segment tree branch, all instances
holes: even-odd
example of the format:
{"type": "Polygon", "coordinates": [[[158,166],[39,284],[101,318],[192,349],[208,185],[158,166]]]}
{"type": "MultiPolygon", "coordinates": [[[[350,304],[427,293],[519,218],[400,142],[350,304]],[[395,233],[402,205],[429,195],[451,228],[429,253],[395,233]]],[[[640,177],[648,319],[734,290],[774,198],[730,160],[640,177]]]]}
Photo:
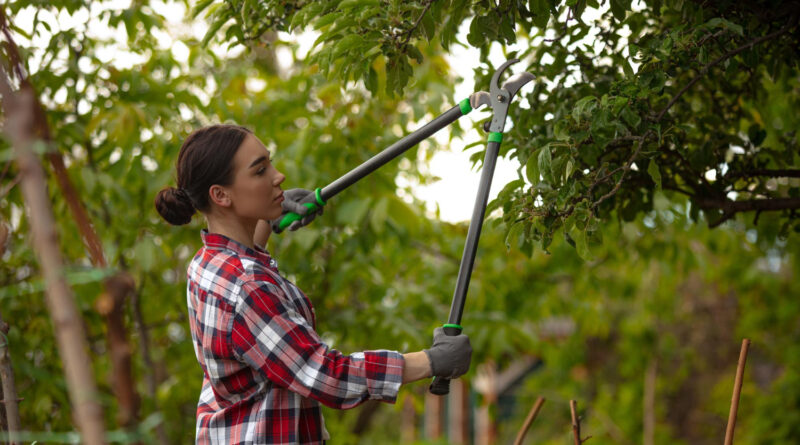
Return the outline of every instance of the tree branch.
{"type": "Polygon", "coordinates": [[[800,170],[788,169],[756,169],[744,171],[729,172],[724,175],[722,179],[727,179],[744,178],[761,176],[768,177],[783,177],[800,178],[800,170]]]}
{"type": "MultiPolygon", "coordinates": [[[[596,209],[602,202],[616,194],[624,181],[626,175],[635,160],[640,153],[645,140],[653,132],[649,131],[640,138],[636,149],[627,162],[625,166],[621,167],[622,171],[622,175],[612,190],[602,196],[599,200],[592,204],[592,209],[596,209]]],[[[608,175],[609,176],[619,170],[619,168],[608,175]]]]}
{"type": "Polygon", "coordinates": [[[707,74],[709,70],[723,61],[752,47],[765,41],[770,40],[786,32],[795,25],[795,21],[792,20],[779,30],[761,37],[753,40],[739,47],[728,52],[709,63],[704,66],[696,76],[675,95],[655,118],[656,122],[660,121],[669,109],[676,103],[678,99],[696,83],[701,78],[707,74]]]}
{"type": "Polygon", "coordinates": [[[795,209],[800,209],[800,198],[779,198],[759,199],[739,201],[734,201],[727,198],[716,198],[694,195],[694,200],[703,210],[712,209],[716,209],[724,211],[722,217],[718,220],[713,222],[709,222],[709,227],[713,228],[732,218],[736,213],[752,211],[771,211],[795,209]]]}
{"type": "Polygon", "coordinates": [[[410,29],[406,31],[404,40],[401,42],[400,47],[401,49],[405,47],[408,43],[415,30],[419,27],[421,21],[430,8],[434,0],[428,0],[422,12],[419,16],[414,24],[410,29]]]}

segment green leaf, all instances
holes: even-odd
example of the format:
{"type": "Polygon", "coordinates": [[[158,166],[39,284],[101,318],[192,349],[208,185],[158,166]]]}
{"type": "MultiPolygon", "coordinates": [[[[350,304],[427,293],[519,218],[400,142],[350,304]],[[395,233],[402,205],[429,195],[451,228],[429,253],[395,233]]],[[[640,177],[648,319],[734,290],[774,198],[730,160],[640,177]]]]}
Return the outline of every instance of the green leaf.
{"type": "Polygon", "coordinates": [[[212,24],[208,29],[202,40],[201,45],[204,47],[208,46],[210,41],[216,34],[224,24],[228,21],[228,17],[220,15],[215,20],[212,24]]]}
{"type": "Polygon", "coordinates": [[[537,185],[540,181],[540,171],[538,157],[534,155],[535,156],[530,156],[526,164],[526,176],[532,185],[537,185]]]}
{"type": "Polygon", "coordinates": [[[641,122],[641,118],[637,113],[633,111],[631,107],[625,107],[622,112],[621,116],[625,122],[633,128],[637,128],[641,122]]]}
{"type": "Polygon", "coordinates": [[[350,34],[342,38],[335,46],[334,53],[333,52],[335,58],[347,52],[361,44],[363,41],[361,36],[357,34],[350,34]]]}
{"type": "Polygon", "coordinates": [[[662,178],[657,164],[654,159],[651,159],[648,166],[647,171],[655,183],[658,190],[662,189],[662,178]]]}
{"type": "Polygon", "coordinates": [[[192,9],[190,13],[191,18],[195,18],[212,3],[213,3],[214,0],[200,0],[192,9]]]}
{"type": "Polygon", "coordinates": [[[376,233],[380,233],[384,231],[387,218],[388,214],[389,198],[383,196],[371,210],[370,220],[370,224],[372,228],[376,233]]]}
{"type": "Polygon", "coordinates": [[[535,26],[542,30],[546,28],[550,17],[550,6],[548,0],[531,0],[531,10],[534,15],[533,21],[535,26]]]}
{"type": "Polygon", "coordinates": [[[367,198],[362,199],[352,199],[345,202],[339,206],[336,218],[337,223],[345,225],[348,224],[360,225],[369,210],[371,204],[371,200],[367,198]]]}
{"type": "Polygon", "coordinates": [[[436,27],[434,20],[431,14],[425,14],[422,19],[421,23],[421,27],[425,36],[427,40],[431,40],[435,37],[436,27]]]}
{"type": "Polygon", "coordinates": [[[554,182],[551,167],[552,160],[550,151],[549,146],[544,146],[541,150],[538,157],[538,164],[539,170],[541,174],[548,182],[552,184],[554,182]]]}
{"type": "Polygon", "coordinates": [[[506,236],[504,242],[505,240],[506,249],[509,250],[512,246],[512,242],[515,247],[518,247],[519,243],[519,239],[525,225],[521,222],[513,224],[506,236]]]}
{"type": "Polygon", "coordinates": [[[618,20],[621,21],[625,20],[627,10],[631,9],[630,8],[630,4],[631,0],[610,0],[610,8],[614,17],[618,20]]]}
{"type": "Polygon", "coordinates": [[[339,13],[332,12],[323,16],[314,22],[314,29],[319,30],[332,23],[341,17],[339,13]]]}
{"type": "Polygon", "coordinates": [[[594,258],[588,247],[587,238],[587,230],[577,230],[571,235],[575,243],[576,249],[578,254],[584,261],[590,261],[594,258]]]}
{"type": "Polygon", "coordinates": [[[590,105],[596,102],[597,98],[594,96],[587,96],[578,100],[575,105],[573,109],[572,115],[575,121],[579,122],[584,111],[591,109],[590,105]]]}

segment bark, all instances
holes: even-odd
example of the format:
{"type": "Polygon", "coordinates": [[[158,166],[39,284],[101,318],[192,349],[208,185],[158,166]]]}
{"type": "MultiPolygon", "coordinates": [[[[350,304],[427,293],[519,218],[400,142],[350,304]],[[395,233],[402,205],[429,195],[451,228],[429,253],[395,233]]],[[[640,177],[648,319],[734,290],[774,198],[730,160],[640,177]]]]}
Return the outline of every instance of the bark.
{"type": "Polygon", "coordinates": [[[529,429],[531,425],[537,416],[545,400],[546,399],[542,397],[538,397],[536,401],[532,407],[516,437],[513,445],[522,445],[523,440],[529,429]]]}
{"type": "Polygon", "coordinates": [[[414,398],[408,393],[403,400],[401,419],[401,443],[411,443],[416,441],[416,432],[417,422],[416,409],[414,405],[414,398]]]}
{"type": "Polygon", "coordinates": [[[580,423],[581,418],[578,415],[577,403],[574,399],[569,401],[570,406],[572,422],[572,429],[573,433],[574,445],[580,445],[593,436],[588,436],[584,438],[581,438],[580,423]]]}
{"type": "Polygon", "coordinates": [[[651,359],[645,373],[643,411],[643,445],[654,445],[655,427],[655,396],[657,377],[657,363],[656,359],[651,359]]]}
{"type": "Polygon", "coordinates": [[[139,398],[135,388],[135,381],[133,376],[131,363],[132,349],[128,340],[124,322],[124,315],[125,299],[134,291],[134,279],[129,275],[122,272],[105,281],[105,291],[97,301],[96,305],[99,312],[104,315],[107,327],[107,337],[112,368],[111,382],[114,393],[119,405],[117,415],[117,421],[120,426],[128,428],[133,427],[137,418],[139,403],[139,398]]]}
{"type": "Polygon", "coordinates": [[[750,340],[745,338],[742,342],[735,380],[727,427],[724,445],[733,445],[733,440],[739,401],[743,380],[744,371],[750,340]]]}
{"type": "Polygon", "coordinates": [[[0,72],[0,85],[6,119],[5,128],[13,145],[22,181],[22,192],[27,205],[35,250],[45,279],[47,300],[67,380],[71,402],[82,437],[82,442],[91,445],[104,443],[104,426],[99,397],[92,373],[90,358],[87,353],[88,346],[82,320],[76,306],[73,294],[65,279],[54,219],[47,192],[44,172],[39,160],[31,149],[34,139],[34,115],[36,108],[36,100],[32,89],[24,86],[19,92],[12,92],[4,72],[0,72]]]}
{"type": "Polygon", "coordinates": [[[448,441],[450,444],[459,445],[467,444],[469,439],[469,410],[468,389],[463,379],[451,380],[450,391],[448,398],[448,441]]]}
{"type": "MultiPolygon", "coordinates": [[[[109,346],[118,348],[109,350],[112,356],[112,385],[117,396],[124,394],[123,399],[118,399],[119,407],[119,419],[124,420],[123,426],[127,426],[137,419],[138,397],[132,375],[129,346],[120,307],[119,311],[120,315],[114,315],[110,318],[106,317],[109,346]],[[127,384],[127,388],[117,388],[116,384],[127,384]]],[[[51,152],[47,155],[62,193],[69,207],[89,254],[93,267],[107,268],[107,262],[102,249],[102,243],[90,220],[87,212],[76,190],[68,176],[62,155],[57,152],[51,152]]],[[[12,67],[21,85],[20,90],[27,92],[30,102],[26,124],[28,143],[36,139],[48,142],[52,139],[44,108],[37,98],[34,88],[24,75],[23,63],[15,43],[8,29],[9,22],[4,10],[0,9],[0,26],[8,42],[7,48],[12,62],[12,67]]],[[[98,306],[109,305],[103,302],[104,295],[113,295],[115,291],[108,280],[105,284],[104,293],[96,303],[98,306]]],[[[4,97],[12,95],[11,89],[3,73],[4,87],[2,93],[4,97]]],[[[36,158],[38,169],[43,169],[36,158]]],[[[6,109],[6,116],[12,115],[6,109]]],[[[13,128],[8,121],[9,128],[13,128]]],[[[41,179],[44,181],[44,172],[41,179]]]]}
{"type": "Polygon", "coordinates": [[[444,398],[439,396],[434,395],[426,391],[425,396],[424,425],[426,439],[435,440],[441,438],[442,434],[442,422],[443,404],[444,398]]]}
{"type": "MultiPolygon", "coordinates": [[[[148,328],[145,324],[141,309],[140,298],[141,289],[144,287],[144,277],[139,282],[139,288],[135,289],[132,294],[132,306],[134,318],[134,323],[139,336],[139,345],[142,358],[146,372],[147,390],[147,394],[151,399],[155,411],[160,411],[159,405],[157,400],[156,393],[158,383],[155,369],[150,353],[150,346],[148,328]]],[[[167,445],[169,441],[162,421],[156,427],[156,436],[160,444],[167,445]]]]}
{"type": "MultiPolygon", "coordinates": [[[[15,433],[21,431],[21,422],[18,407],[18,401],[15,383],[14,373],[8,348],[9,346],[7,336],[9,326],[3,321],[2,314],[0,314],[0,380],[2,380],[2,406],[5,412],[6,425],[9,436],[9,443],[13,445],[19,443],[15,437],[15,433]]],[[[0,256],[2,256],[3,250],[3,239],[0,239],[0,256]]]]}
{"type": "Polygon", "coordinates": [[[380,410],[382,403],[375,400],[371,400],[364,403],[360,408],[359,414],[352,429],[352,433],[357,436],[359,436],[369,429],[370,425],[375,414],[380,410]]]}
{"type": "Polygon", "coordinates": [[[581,445],[582,441],[580,437],[580,419],[577,414],[577,402],[574,400],[570,400],[570,405],[572,424],[573,437],[574,441],[574,445],[581,445]]]}

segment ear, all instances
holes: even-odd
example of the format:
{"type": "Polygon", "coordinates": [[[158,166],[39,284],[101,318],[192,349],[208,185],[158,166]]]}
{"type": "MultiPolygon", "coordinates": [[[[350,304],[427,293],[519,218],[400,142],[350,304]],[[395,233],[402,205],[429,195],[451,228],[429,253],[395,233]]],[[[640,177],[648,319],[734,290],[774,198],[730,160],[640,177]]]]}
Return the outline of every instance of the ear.
{"type": "Polygon", "coordinates": [[[209,197],[212,202],[222,207],[229,207],[232,205],[232,201],[228,192],[225,188],[219,185],[212,185],[209,190],[209,197]]]}

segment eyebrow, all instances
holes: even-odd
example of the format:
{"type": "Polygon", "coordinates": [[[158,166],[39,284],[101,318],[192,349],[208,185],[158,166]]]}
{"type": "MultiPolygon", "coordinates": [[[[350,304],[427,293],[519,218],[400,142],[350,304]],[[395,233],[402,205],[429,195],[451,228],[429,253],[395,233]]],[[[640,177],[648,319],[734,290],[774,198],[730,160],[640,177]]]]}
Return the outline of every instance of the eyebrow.
{"type": "Polygon", "coordinates": [[[267,156],[261,156],[252,162],[248,168],[251,168],[264,161],[268,159],[267,156]]]}

